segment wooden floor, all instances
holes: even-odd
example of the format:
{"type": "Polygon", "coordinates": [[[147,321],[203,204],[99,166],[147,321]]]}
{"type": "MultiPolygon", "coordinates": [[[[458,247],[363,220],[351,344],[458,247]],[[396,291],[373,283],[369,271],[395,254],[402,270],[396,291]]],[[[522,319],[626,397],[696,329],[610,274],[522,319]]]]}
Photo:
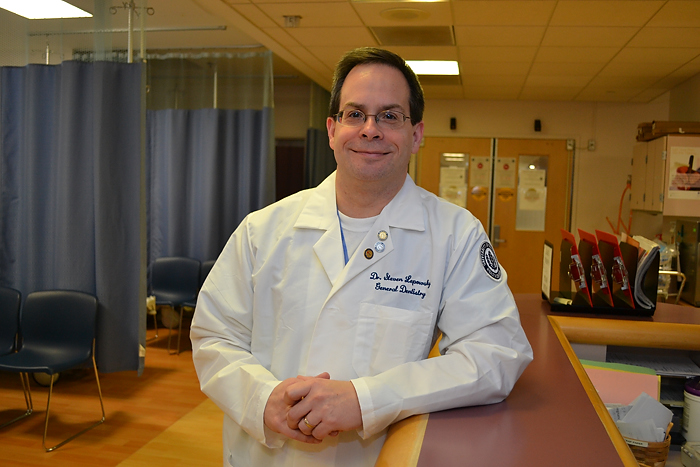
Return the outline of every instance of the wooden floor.
{"type": "MultiPolygon", "coordinates": [[[[218,466],[222,465],[221,444],[222,414],[200,390],[192,362],[188,339],[183,339],[183,345],[188,347],[179,355],[167,355],[167,330],[159,329],[159,339],[148,341],[144,373],[139,377],[135,371],[100,374],[106,417],[105,422],[51,453],[45,453],[41,445],[48,388],[37,386],[31,378],[34,407],[33,415],[0,430],[0,466],[58,466],[62,467],[113,466],[218,466]]],[[[48,441],[55,443],[91,424],[101,418],[94,375],[91,370],[75,370],[62,374],[54,386],[48,441]]],[[[19,376],[11,373],[0,373],[0,424],[22,414],[25,406],[19,376]]],[[[148,329],[148,336],[152,337],[155,331],[148,329]]]]}

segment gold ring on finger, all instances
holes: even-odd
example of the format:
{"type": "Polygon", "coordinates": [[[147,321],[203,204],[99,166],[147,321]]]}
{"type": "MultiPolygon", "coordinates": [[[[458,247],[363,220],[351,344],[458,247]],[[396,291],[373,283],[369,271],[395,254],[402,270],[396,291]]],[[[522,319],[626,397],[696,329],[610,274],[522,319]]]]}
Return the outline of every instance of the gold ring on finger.
{"type": "Polygon", "coordinates": [[[315,429],[316,426],[309,423],[305,416],[303,419],[304,424],[311,430],[315,429]]]}

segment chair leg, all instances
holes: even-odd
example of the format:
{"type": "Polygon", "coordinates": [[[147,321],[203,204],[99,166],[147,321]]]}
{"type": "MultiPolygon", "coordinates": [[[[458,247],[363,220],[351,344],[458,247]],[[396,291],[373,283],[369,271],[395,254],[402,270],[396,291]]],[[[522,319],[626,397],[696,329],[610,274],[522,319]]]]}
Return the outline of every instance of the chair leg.
{"type": "Polygon", "coordinates": [[[45,425],[42,444],[46,452],[51,452],[79,436],[101,424],[105,421],[105,413],[99,378],[94,355],[95,343],[93,340],[93,352],[92,359],[99,397],[101,406],[102,416],[100,420],[52,447],[48,448],[46,446],[46,441],[48,429],[48,425],[50,410],[50,403],[54,381],[51,379],[48,396],[45,420],[45,425]]]}
{"type": "MultiPolygon", "coordinates": [[[[168,354],[171,355],[178,354],[179,352],[179,348],[175,352],[171,352],[171,346],[172,326],[172,320],[169,321],[168,332],[169,330],[168,337],[168,354]]],[[[175,311],[175,307],[173,307],[172,309],[173,313],[175,311]]]]}
{"type": "Polygon", "coordinates": [[[24,395],[27,408],[25,413],[21,415],[10,421],[0,425],[0,428],[3,428],[12,424],[15,422],[27,417],[33,413],[33,404],[31,396],[31,392],[29,384],[29,378],[28,373],[19,372],[19,374],[23,390],[24,395]]]}
{"type": "Polygon", "coordinates": [[[158,329],[157,316],[157,312],[153,314],[155,331],[155,335],[154,338],[158,338],[158,329]]]}
{"type": "Polygon", "coordinates": [[[154,322],[155,331],[155,335],[149,339],[146,340],[148,341],[158,339],[159,335],[158,332],[157,313],[157,312],[152,314],[154,322]]]}
{"type": "Polygon", "coordinates": [[[182,328],[183,312],[184,308],[181,304],[180,308],[179,329],[178,338],[177,351],[178,356],[180,352],[180,344],[182,332],[182,328]]]}

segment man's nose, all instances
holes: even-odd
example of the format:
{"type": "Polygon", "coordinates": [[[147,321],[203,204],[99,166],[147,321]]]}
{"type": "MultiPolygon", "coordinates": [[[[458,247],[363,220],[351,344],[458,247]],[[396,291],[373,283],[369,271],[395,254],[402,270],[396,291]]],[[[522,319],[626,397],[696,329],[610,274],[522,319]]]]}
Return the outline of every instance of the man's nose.
{"type": "Polygon", "coordinates": [[[383,134],[377,123],[376,116],[366,116],[366,119],[362,127],[362,136],[371,139],[382,138],[383,134]]]}

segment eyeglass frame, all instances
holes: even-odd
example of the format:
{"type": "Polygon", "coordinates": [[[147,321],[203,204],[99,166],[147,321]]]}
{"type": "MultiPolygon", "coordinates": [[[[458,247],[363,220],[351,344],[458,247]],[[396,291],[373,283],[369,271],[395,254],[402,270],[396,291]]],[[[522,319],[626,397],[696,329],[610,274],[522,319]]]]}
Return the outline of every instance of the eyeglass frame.
{"type": "Polygon", "coordinates": [[[410,120],[411,117],[398,110],[383,110],[377,114],[367,114],[361,110],[352,108],[350,109],[342,110],[332,116],[338,124],[351,128],[358,128],[367,123],[367,117],[374,117],[376,125],[382,128],[397,130],[403,128],[406,120],[410,120]],[[398,114],[404,119],[400,121],[400,126],[393,127],[380,123],[379,116],[386,113],[398,114]],[[343,112],[360,112],[364,117],[362,123],[355,125],[349,125],[342,122],[343,112]]]}

